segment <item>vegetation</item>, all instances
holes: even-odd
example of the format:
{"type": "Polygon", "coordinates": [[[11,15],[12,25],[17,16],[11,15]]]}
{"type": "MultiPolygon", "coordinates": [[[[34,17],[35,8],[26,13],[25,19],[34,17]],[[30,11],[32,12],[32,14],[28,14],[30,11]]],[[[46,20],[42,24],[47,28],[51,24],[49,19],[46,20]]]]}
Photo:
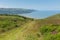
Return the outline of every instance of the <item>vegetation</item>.
{"type": "Polygon", "coordinates": [[[17,15],[12,15],[4,14],[0,14],[0,40],[60,40],[60,14],[49,17],[45,19],[34,19],[21,16],[17,15]]]}
{"type": "MultiPolygon", "coordinates": [[[[26,17],[18,16],[18,15],[8,15],[8,14],[0,14],[0,33],[8,31],[14,28],[20,27],[21,25],[25,24],[28,21],[30,20],[29,18],[25,18],[26,17]]],[[[31,20],[32,20],[32,19],[31,20]]]]}

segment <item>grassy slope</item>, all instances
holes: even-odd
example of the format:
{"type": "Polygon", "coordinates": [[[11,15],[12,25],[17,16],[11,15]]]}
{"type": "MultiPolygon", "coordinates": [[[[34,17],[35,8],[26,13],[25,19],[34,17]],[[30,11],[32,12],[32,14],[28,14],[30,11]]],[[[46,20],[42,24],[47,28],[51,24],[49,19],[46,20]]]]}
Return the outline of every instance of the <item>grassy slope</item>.
{"type": "MultiPolygon", "coordinates": [[[[2,33],[7,31],[21,26],[21,25],[25,24],[26,22],[30,20],[29,18],[23,17],[22,16],[17,16],[17,15],[0,15],[0,33],[2,33]]],[[[32,19],[31,20],[32,20],[32,19]]]]}
{"type": "MultiPolygon", "coordinates": [[[[44,19],[40,20],[33,20],[29,19],[29,22],[27,18],[27,21],[24,23],[22,24],[24,25],[19,26],[21,27],[14,28],[8,32],[8,31],[0,34],[0,40],[60,40],[60,16],[59,15],[55,15],[55,16],[44,19]]],[[[20,19],[19,23],[17,24],[22,23],[20,21],[22,20],[20,19]]],[[[21,21],[23,22],[25,21],[21,21]]],[[[11,18],[11,17],[10,16],[10,18],[11,18]]],[[[20,18],[20,17],[19,16],[19,18],[20,18]]],[[[26,20],[26,19],[25,18],[25,20],[26,20]]]]}

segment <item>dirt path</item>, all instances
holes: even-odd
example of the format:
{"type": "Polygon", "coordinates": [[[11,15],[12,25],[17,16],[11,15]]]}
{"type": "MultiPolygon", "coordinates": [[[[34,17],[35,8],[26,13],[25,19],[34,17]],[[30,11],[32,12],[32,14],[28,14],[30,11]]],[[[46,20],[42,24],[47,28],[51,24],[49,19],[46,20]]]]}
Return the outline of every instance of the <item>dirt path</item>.
{"type": "Polygon", "coordinates": [[[23,29],[22,28],[21,32],[18,37],[18,40],[38,40],[41,39],[37,37],[37,34],[40,34],[38,29],[39,27],[37,26],[39,26],[36,21],[33,21],[29,23],[30,24],[25,25],[23,29]]]}
{"type": "Polygon", "coordinates": [[[25,40],[27,36],[31,33],[32,35],[32,32],[35,32],[35,29],[32,29],[36,27],[34,25],[37,23],[34,21],[33,21],[29,23],[24,26],[24,28],[22,28],[21,33],[17,34],[19,35],[17,39],[20,40],[25,40]]]}
{"type": "Polygon", "coordinates": [[[10,32],[9,32],[2,34],[2,38],[1,36],[0,40],[19,40],[17,39],[19,38],[17,37],[21,37],[21,39],[19,39],[20,40],[23,40],[22,33],[27,27],[27,26],[32,25],[30,24],[34,22],[32,21],[28,22],[26,24],[22,25],[22,27],[15,29],[14,29],[10,32]]]}
{"type": "Polygon", "coordinates": [[[38,40],[37,33],[39,32],[38,29],[39,28],[37,22],[35,21],[31,21],[25,24],[20,28],[15,29],[10,32],[5,34],[4,38],[0,40],[38,40]]]}

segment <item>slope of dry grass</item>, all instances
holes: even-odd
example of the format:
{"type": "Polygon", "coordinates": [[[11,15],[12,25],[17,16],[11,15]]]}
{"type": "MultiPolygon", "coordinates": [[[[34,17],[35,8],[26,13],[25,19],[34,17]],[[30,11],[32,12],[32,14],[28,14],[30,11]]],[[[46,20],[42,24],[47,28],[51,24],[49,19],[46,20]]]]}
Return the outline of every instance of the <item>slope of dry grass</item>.
{"type": "MultiPolygon", "coordinates": [[[[20,23],[24,22],[23,25],[20,26],[16,28],[13,28],[12,30],[8,31],[1,34],[0,34],[0,40],[60,40],[60,16],[59,15],[55,15],[45,19],[30,19],[30,18],[28,18],[26,19],[26,18],[24,18],[25,20],[21,21],[20,17],[19,17],[19,21],[17,20],[18,22],[16,24],[19,24],[20,25],[20,23]],[[25,21],[26,20],[26,21],[25,21]]],[[[5,19],[3,18],[5,20],[7,17],[11,19],[12,18],[14,21],[15,17],[12,18],[12,16],[9,17],[9,16],[6,16],[5,19]]],[[[3,16],[1,16],[2,18],[3,16]]],[[[6,23],[8,23],[5,21],[6,23]]],[[[9,23],[11,23],[8,21],[9,23]]],[[[13,25],[13,24],[10,24],[13,25]]],[[[2,22],[2,21],[1,21],[2,22]]],[[[3,22],[4,22],[4,21],[3,22]]],[[[13,22],[13,21],[12,21],[13,22]]]]}

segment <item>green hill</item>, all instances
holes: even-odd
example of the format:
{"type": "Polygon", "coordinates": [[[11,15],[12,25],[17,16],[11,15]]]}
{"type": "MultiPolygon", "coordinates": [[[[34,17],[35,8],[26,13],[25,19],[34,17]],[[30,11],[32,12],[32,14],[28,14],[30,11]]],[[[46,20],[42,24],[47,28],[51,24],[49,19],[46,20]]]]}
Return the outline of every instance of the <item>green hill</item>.
{"type": "Polygon", "coordinates": [[[0,40],[60,40],[60,14],[58,14],[53,16],[52,16],[45,19],[37,19],[29,18],[21,16],[15,15],[0,15],[0,40]]]}

